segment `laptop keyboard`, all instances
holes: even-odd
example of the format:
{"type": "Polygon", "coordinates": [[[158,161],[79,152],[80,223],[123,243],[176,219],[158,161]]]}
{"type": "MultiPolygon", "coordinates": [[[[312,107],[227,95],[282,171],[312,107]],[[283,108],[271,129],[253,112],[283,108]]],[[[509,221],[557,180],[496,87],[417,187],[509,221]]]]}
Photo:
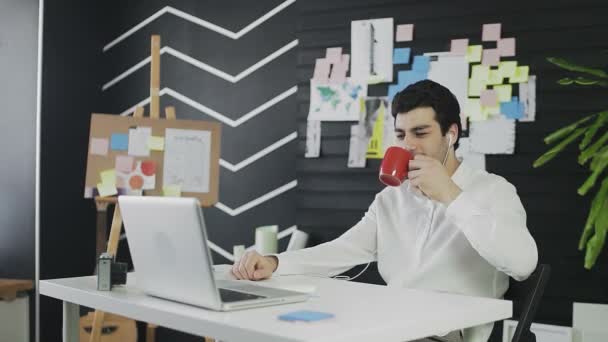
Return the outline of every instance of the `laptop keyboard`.
{"type": "Polygon", "coordinates": [[[219,288],[219,291],[222,302],[227,302],[225,303],[233,302],[263,298],[267,298],[266,297],[258,295],[251,294],[235,291],[222,288],[219,288]]]}

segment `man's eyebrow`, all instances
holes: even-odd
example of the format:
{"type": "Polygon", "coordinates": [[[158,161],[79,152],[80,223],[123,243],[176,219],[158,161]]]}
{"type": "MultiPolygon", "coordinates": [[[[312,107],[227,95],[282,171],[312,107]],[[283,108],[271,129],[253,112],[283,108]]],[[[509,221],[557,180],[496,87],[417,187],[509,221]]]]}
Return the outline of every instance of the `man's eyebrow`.
{"type": "Polygon", "coordinates": [[[411,132],[414,132],[423,130],[431,127],[431,125],[419,125],[421,126],[416,126],[410,129],[411,132]]]}

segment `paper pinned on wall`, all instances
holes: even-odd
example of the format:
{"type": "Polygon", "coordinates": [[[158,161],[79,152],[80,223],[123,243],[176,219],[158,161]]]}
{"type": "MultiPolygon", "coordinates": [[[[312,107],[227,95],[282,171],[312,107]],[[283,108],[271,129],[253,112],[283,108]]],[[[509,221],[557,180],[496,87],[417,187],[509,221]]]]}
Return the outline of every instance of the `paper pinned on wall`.
{"type": "Polygon", "coordinates": [[[105,197],[112,196],[118,194],[115,184],[110,184],[98,183],[97,186],[97,190],[99,194],[100,197],[105,197]]]}
{"type": "Polygon", "coordinates": [[[394,48],[393,59],[393,63],[396,64],[409,64],[410,55],[411,49],[409,48],[396,48],[395,50],[394,48]]]}
{"type": "Polygon", "coordinates": [[[325,83],[327,82],[329,77],[330,69],[331,64],[324,58],[317,58],[315,62],[315,67],[312,79],[320,83],[325,83]]]}
{"type": "Polygon", "coordinates": [[[494,23],[490,24],[484,24],[482,27],[482,41],[498,41],[501,37],[501,24],[499,23],[494,23]]]}
{"type": "Polygon", "coordinates": [[[151,136],[148,138],[147,145],[148,149],[152,151],[163,151],[164,149],[164,137],[155,136],[151,136]]]}
{"type": "Polygon", "coordinates": [[[167,128],[165,132],[165,146],[163,176],[163,184],[176,185],[180,185],[183,192],[209,193],[210,181],[211,132],[207,131],[178,129],[173,129],[167,128]]]}
{"type": "Polygon", "coordinates": [[[393,78],[393,33],[394,29],[393,18],[383,18],[385,19],[362,20],[351,22],[351,77],[359,83],[374,84],[388,82],[392,82],[393,78]]]}
{"type": "Polygon", "coordinates": [[[512,86],[509,84],[504,84],[500,85],[497,85],[493,87],[497,94],[499,103],[500,102],[508,102],[511,100],[512,94],[512,86]]]}
{"type": "Polygon", "coordinates": [[[108,153],[109,143],[108,139],[102,138],[91,138],[89,150],[90,155],[99,155],[106,156],[108,153]]]}
{"type": "Polygon", "coordinates": [[[132,156],[149,156],[150,154],[147,143],[152,131],[150,127],[138,127],[134,128],[129,128],[129,141],[128,154],[132,156]]]}
{"type": "Polygon", "coordinates": [[[519,83],[519,100],[523,103],[524,109],[523,117],[519,119],[522,122],[531,122],[535,121],[536,109],[536,76],[530,75],[527,82],[519,83]]]}
{"type": "Polygon", "coordinates": [[[500,115],[480,121],[472,122],[470,126],[469,136],[471,145],[471,150],[478,153],[489,154],[513,154],[515,145],[515,120],[508,119],[500,115]]]}
{"type": "Polygon", "coordinates": [[[485,65],[477,64],[479,65],[475,65],[472,67],[471,78],[474,79],[483,81],[487,83],[487,82],[489,78],[490,67],[486,65],[485,65]]]}
{"type": "Polygon", "coordinates": [[[503,78],[501,74],[498,69],[490,69],[489,73],[488,82],[487,84],[490,85],[499,85],[503,83],[503,78]]]}
{"type": "Polygon", "coordinates": [[[470,167],[475,169],[486,170],[485,155],[481,153],[476,152],[471,149],[470,139],[462,136],[459,140],[459,146],[455,152],[456,156],[460,161],[464,163],[470,167]]]}
{"type": "Polygon", "coordinates": [[[369,143],[368,142],[366,153],[366,158],[371,159],[379,159],[383,158],[386,147],[386,139],[393,130],[394,125],[389,127],[390,131],[387,132],[386,122],[392,117],[388,111],[388,103],[386,98],[382,97],[367,97],[364,102],[364,112],[362,112],[359,124],[364,128],[365,137],[369,143]]]}
{"type": "Polygon", "coordinates": [[[482,52],[482,45],[473,45],[467,47],[467,53],[465,57],[468,63],[477,63],[481,62],[482,52]]]}
{"type": "Polygon", "coordinates": [[[515,45],[516,43],[515,38],[504,38],[497,41],[497,48],[501,57],[511,57],[515,56],[515,45]]]}
{"type": "Polygon", "coordinates": [[[491,117],[492,116],[499,115],[500,113],[500,104],[496,104],[495,106],[482,106],[482,115],[487,118],[491,117]]]}
{"type": "Polygon", "coordinates": [[[494,66],[498,66],[499,64],[500,58],[499,53],[497,49],[485,49],[483,50],[482,59],[482,63],[483,65],[494,66]]]}
{"type": "Polygon", "coordinates": [[[515,71],[515,72],[512,77],[509,78],[509,83],[523,83],[528,81],[529,77],[529,66],[518,66],[515,71]]]}
{"type": "Polygon", "coordinates": [[[487,107],[493,107],[498,105],[498,101],[499,97],[496,91],[497,90],[491,89],[493,90],[482,90],[481,93],[480,97],[481,105],[487,107]]]}
{"type": "Polygon", "coordinates": [[[305,158],[317,158],[320,156],[321,138],[321,121],[317,120],[307,120],[307,127],[305,153],[305,158]]]}
{"type": "Polygon", "coordinates": [[[115,185],[116,183],[116,174],[115,169],[109,169],[101,172],[100,171],[100,175],[101,183],[108,185],[115,185]]]}
{"type": "Polygon", "coordinates": [[[331,48],[327,48],[326,51],[326,55],[325,59],[330,63],[332,64],[336,64],[341,62],[342,54],[342,47],[333,47],[331,48]]]}
{"type": "Polygon", "coordinates": [[[397,26],[395,37],[395,40],[398,42],[413,41],[414,24],[401,24],[397,26]]]}
{"type": "Polygon", "coordinates": [[[165,185],[167,186],[163,186],[163,196],[170,197],[181,197],[181,186],[179,185],[165,185]]]}
{"type": "Polygon", "coordinates": [[[348,160],[347,166],[350,168],[364,168],[366,165],[366,153],[368,145],[368,140],[365,134],[365,130],[364,126],[358,124],[356,125],[352,125],[350,132],[351,133],[350,138],[348,160]]]}
{"type": "Polygon", "coordinates": [[[507,102],[501,103],[501,113],[506,117],[512,119],[519,119],[523,117],[524,113],[524,107],[523,103],[519,102],[518,97],[513,97],[511,101],[507,102]]]}
{"type": "Polygon", "coordinates": [[[479,79],[472,78],[468,80],[468,96],[474,97],[478,97],[481,96],[481,92],[486,89],[487,84],[486,82],[479,79]]]}
{"type": "Polygon", "coordinates": [[[516,70],[517,66],[517,61],[504,61],[499,63],[499,67],[498,69],[503,78],[508,78],[513,76],[516,70]]]}
{"type": "Polygon", "coordinates": [[[134,165],[135,165],[133,157],[124,155],[117,155],[115,161],[115,168],[117,172],[128,173],[129,173],[134,170],[134,165]]]}
{"type": "Polygon", "coordinates": [[[123,151],[127,151],[128,149],[129,142],[129,138],[128,134],[118,133],[112,133],[111,136],[110,144],[112,150],[123,151]]]}
{"type": "Polygon", "coordinates": [[[363,83],[359,84],[352,81],[352,79],[347,79],[343,84],[322,84],[318,83],[314,80],[310,80],[310,105],[309,109],[308,120],[329,121],[358,121],[361,107],[361,99],[367,95],[367,84],[363,83]]]}
{"type": "Polygon", "coordinates": [[[488,116],[483,113],[481,104],[480,99],[476,98],[467,98],[464,111],[467,116],[471,122],[485,120],[488,116]]]}
{"type": "Polygon", "coordinates": [[[345,82],[346,80],[346,76],[348,69],[348,64],[346,64],[341,61],[341,62],[334,64],[331,70],[331,74],[329,78],[329,83],[332,84],[341,84],[345,82]]]}
{"type": "Polygon", "coordinates": [[[469,40],[467,39],[453,39],[451,42],[451,48],[450,53],[454,55],[458,55],[465,56],[467,53],[467,49],[469,40]]]}

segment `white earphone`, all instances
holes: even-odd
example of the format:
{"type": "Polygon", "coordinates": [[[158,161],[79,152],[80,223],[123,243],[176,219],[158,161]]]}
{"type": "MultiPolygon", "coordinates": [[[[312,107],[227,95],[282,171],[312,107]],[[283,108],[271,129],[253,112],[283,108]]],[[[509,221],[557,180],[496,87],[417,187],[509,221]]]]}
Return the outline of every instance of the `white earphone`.
{"type": "Polygon", "coordinates": [[[449,133],[448,136],[448,148],[452,146],[453,133],[449,133]]]}

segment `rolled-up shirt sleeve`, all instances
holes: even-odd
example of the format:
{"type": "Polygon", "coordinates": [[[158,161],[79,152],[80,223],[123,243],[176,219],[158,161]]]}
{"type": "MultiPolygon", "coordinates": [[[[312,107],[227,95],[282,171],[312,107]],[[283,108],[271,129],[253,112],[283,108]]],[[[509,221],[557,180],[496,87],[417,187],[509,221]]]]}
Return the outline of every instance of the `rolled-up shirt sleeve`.
{"type": "Polygon", "coordinates": [[[538,261],[538,253],[536,244],[526,225],[526,213],[514,187],[503,178],[495,179],[489,184],[480,184],[466,189],[447,207],[446,214],[462,231],[471,245],[482,257],[499,270],[519,281],[525,280],[535,269],[538,261]]]}

